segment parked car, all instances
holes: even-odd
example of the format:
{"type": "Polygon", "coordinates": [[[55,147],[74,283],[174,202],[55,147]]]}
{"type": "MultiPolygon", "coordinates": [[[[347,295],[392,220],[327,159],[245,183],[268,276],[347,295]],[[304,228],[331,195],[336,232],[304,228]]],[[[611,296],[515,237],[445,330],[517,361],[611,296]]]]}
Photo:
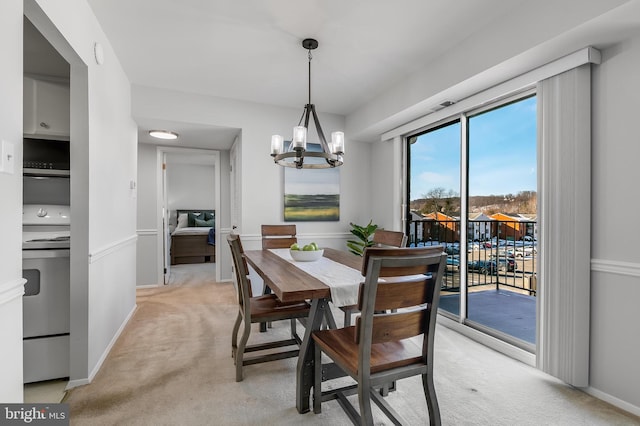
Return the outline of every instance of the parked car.
{"type": "Polygon", "coordinates": [[[521,257],[531,256],[537,253],[537,251],[535,247],[529,246],[525,246],[523,247],[519,247],[515,249],[515,256],[523,258],[521,257]]]}
{"type": "Polygon", "coordinates": [[[460,268],[460,263],[459,256],[457,255],[450,255],[448,256],[447,257],[446,264],[448,269],[459,270],[460,268]]]}
{"type": "Polygon", "coordinates": [[[489,274],[493,274],[497,271],[495,265],[497,264],[493,261],[487,260],[476,260],[468,263],[468,271],[476,272],[487,275],[489,274]]]}
{"type": "Polygon", "coordinates": [[[469,271],[473,271],[478,272],[484,274],[490,274],[492,275],[498,272],[511,272],[515,271],[517,267],[517,263],[514,259],[510,258],[496,258],[489,260],[479,260],[473,261],[468,263],[468,267],[469,271]]]}
{"type": "Polygon", "coordinates": [[[447,244],[445,248],[445,252],[449,255],[459,255],[460,253],[459,245],[447,244]]]}

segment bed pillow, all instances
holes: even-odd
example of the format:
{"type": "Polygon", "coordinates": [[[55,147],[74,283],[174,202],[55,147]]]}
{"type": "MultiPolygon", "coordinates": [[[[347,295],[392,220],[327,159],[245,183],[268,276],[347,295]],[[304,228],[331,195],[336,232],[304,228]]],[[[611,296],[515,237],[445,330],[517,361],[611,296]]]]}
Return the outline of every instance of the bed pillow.
{"type": "Polygon", "coordinates": [[[189,212],[188,215],[188,227],[195,227],[195,220],[198,219],[203,220],[204,216],[203,213],[199,212],[189,212]]]}
{"type": "Polygon", "coordinates": [[[178,216],[176,228],[183,228],[188,226],[188,215],[185,213],[183,213],[178,216]]]}
{"type": "Polygon", "coordinates": [[[209,220],[204,220],[196,218],[194,222],[196,227],[214,227],[215,225],[215,219],[213,218],[209,220]]]}

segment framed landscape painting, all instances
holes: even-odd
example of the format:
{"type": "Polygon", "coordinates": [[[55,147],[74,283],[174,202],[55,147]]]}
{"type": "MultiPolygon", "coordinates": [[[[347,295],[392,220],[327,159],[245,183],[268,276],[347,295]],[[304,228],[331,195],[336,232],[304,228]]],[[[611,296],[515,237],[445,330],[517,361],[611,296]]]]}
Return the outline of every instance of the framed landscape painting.
{"type": "MultiPolygon", "coordinates": [[[[340,221],[340,168],[314,169],[300,169],[284,167],[284,221],[288,222],[295,221],[340,221]]],[[[307,143],[307,150],[320,151],[320,145],[307,143]]],[[[304,162],[319,161],[324,161],[323,159],[311,158],[306,158],[304,162]]]]}

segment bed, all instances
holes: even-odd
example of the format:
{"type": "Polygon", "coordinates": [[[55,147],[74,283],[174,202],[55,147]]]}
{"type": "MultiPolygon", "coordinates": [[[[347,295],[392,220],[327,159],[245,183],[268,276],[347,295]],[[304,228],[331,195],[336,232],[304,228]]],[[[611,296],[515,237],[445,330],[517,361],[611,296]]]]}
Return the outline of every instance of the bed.
{"type": "Polygon", "coordinates": [[[204,263],[211,263],[215,262],[215,210],[192,209],[188,210],[176,210],[176,216],[177,220],[176,225],[171,235],[171,244],[170,249],[171,265],[181,264],[204,263]]]}

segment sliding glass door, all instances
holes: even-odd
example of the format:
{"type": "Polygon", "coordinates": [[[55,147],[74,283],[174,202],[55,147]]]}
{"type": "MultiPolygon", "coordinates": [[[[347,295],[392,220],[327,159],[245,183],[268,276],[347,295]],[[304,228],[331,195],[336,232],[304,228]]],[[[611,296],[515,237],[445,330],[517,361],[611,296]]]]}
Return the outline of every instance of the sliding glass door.
{"type": "Polygon", "coordinates": [[[441,244],[448,255],[446,274],[441,284],[441,312],[463,323],[523,348],[534,351],[536,330],[537,214],[536,98],[532,93],[467,112],[408,138],[409,169],[408,173],[409,203],[408,233],[411,246],[441,244]]]}

